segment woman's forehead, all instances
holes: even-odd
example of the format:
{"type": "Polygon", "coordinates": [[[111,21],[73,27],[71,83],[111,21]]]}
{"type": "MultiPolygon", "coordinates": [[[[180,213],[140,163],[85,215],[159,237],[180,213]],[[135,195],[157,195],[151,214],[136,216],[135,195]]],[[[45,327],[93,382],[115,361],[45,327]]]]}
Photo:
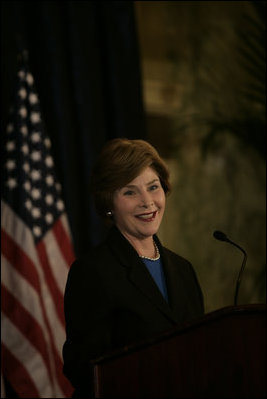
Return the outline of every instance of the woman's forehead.
{"type": "Polygon", "coordinates": [[[154,169],[150,167],[147,167],[141,171],[136,177],[127,183],[126,183],[124,187],[134,186],[142,184],[146,184],[146,185],[154,182],[160,179],[154,169]]]}

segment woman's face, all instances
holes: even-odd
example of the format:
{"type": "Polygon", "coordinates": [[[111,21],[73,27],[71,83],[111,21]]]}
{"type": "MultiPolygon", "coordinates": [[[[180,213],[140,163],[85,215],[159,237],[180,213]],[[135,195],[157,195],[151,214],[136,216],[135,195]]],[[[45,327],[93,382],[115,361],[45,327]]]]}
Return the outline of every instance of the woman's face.
{"type": "Polygon", "coordinates": [[[162,187],[158,176],[154,170],[150,167],[147,167],[143,172],[124,187],[116,191],[115,191],[113,203],[113,215],[114,221],[119,230],[129,239],[143,239],[151,236],[157,232],[161,223],[165,208],[165,193],[162,187]]]}

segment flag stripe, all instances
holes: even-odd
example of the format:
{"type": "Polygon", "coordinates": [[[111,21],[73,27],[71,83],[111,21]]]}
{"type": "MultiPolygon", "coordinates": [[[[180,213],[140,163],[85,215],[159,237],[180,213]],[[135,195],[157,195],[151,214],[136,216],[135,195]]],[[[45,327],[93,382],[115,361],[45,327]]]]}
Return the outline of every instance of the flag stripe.
{"type": "MultiPolygon", "coordinates": [[[[73,392],[73,388],[71,384],[64,375],[63,372],[63,368],[62,359],[59,355],[55,346],[53,342],[52,343],[52,348],[54,356],[55,372],[56,377],[60,387],[64,393],[65,397],[71,397],[73,392]]],[[[61,397],[63,396],[58,396],[61,397]]]]}
{"type": "Polygon", "coordinates": [[[26,338],[31,341],[33,345],[41,355],[46,365],[51,380],[53,379],[52,374],[49,356],[47,349],[47,343],[44,336],[43,332],[40,326],[27,310],[23,307],[5,287],[1,283],[1,292],[2,310],[11,321],[26,338]]]}
{"type": "MultiPolygon", "coordinates": [[[[20,273],[29,281],[36,290],[40,293],[40,286],[39,277],[37,272],[35,266],[28,257],[3,229],[1,229],[2,235],[2,252],[9,260],[14,259],[14,254],[17,254],[19,261],[13,263],[17,268],[20,273]]],[[[55,303],[57,304],[56,309],[59,319],[64,327],[63,297],[59,290],[52,273],[45,247],[43,241],[40,241],[36,247],[43,269],[49,289],[55,303]]]]}
{"type": "MultiPolygon", "coordinates": [[[[53,370],[52,370],[54,374],[53,378],[57,377],[58,384],[54,381],[53,391],[54,393],[51,397],[62,397],[62,390],[66,397],[70,397],[73,391],[73,389],[71,385],[62,372],[62,361],[52,340],[51,346],[54,364],[53,370]]],[[[25,341],[27,341],[30,337],[29,333],[20,335],[18,333],[19,329],[7,317],[9,324],[9,328],[10,332],[13,327],[13,335],[17,334],[19,336],[17,340],[21,344],[25,347],[25,341]]],[[[27,350],[26,355],[21,355],[25,357],[24,363],[26,362],[27,356],[34,359],[33,352],[29,352],[29,354],[27,350]]],[[[36,356],[39,356],[40,349],[41,348],[37,347],[38,352],[35,352],[36,356]]],[[[44,364],[39,366],[40,370],[44,371],[44,364]]],[[[33,321],[31,328],[35,328],[37,326],[33,321]]],[[[44,381],[44,375],[42,375],[39,381],[44,381]]],[[[2,317],[5,315],[2,311],[2,317]]],[[[32,374],[35,370],[31,370],[32,374]]],[[[49,397],[51,396],[43,396],[45,397],[49,397]]]]}
{"type": "MultiPolygon", "coordinates": [[[[46,316],[46,313],[43,305],[42,296],[40,295],[41,306],[46,322],[48,333],[50,336],[52,348],[51,348],[55,364],[55,371],[60,385],[65,392],[66,395],[73,391],[73,389],[62,373],[62,346],[65,338],[65,332],[62,326],[59,322],[56,316],[53,311],[54,305],[55,302],[50,299],[50,301],[48,295],[45,295],[46,299],[46,305],[49,310],[46,316]],[[49,301],[51,306],[48,306],[49,301]],[[48,316],[49,322],[47,319],[48,316]],[[54,345],[53,340],[55,343],[54,345]]],[[[8,234],[3,231],[2,238],[3,241],[2,246],[2,251],[5,256],[12,254],[17,251],[19,259],[25,259],[34,266],[29,258],[27,258],[21,249],[21,247],[10,238],[8,234]]],[[[61,302],[63,302],[63,297],[61,297],[61,302]]],[[[24,236],[20,235],[18,236],[22,238],[24,236]]],[[[41,285],[44,287],[44,284],[41,285]]],[[[37,287],[33,287],[34,289],[37,287]]]]}
{"type": "MultiPolygon", "coordinates": [[[[39,263],[36,247],[34,247],[31,233],[23,221],[21,221],[7,204],[2,200],[1,206],[4,216],[2,221],[8,234],[12,234],[12,242],[20,251],[22,247],[29,257],[30,262],[34,264],[39,274],[41,282],[42,294],[40,298],[45,298],[48,319],[49,323],[52,328],[52,334],[56,345],[57,351],[61,354],[63,343],[65,339],[65,331],[61,323],[58,319],[55,308],[55,304],[52,299],[44,278],[42,269],[39,263]],[[19,233],[14,235],[14,225],[16,226],[19,233]]],[[[2,234],[1,241],[2,239],[2,251],[5,255],[5,244],[2,234]]],[[[18,255],[18,259],[20,259],[20,252],[18,255]]],[[[12,258],[8,260],[12,263],[12,258]]]]}
{"type": "MultiPolygon", "coordinates": [[[[43,303],[41,293],[39,278],[35,266],[25,253],[21,249],[7,233],[2,229],[2,251],[5,257],[15,266],[17,270],[33,287],[39,293],[42,307],[43,307],[43,303]],[[14,262],[14,257],[15,253],[20,262],[14,262]]],[[[54,300],[47,298],[47,302],[48,300],[51,304],[51,309],[55,307],[56,312],[62,326],[61,329],[63,329],[64,323],[64,312],[62,315],[63,307],[63,298],[58,291],[57,286],[55,289],[56,292],[54,294],[53,290],[55,286],[53,279],[51,277],[49,289],[54,295],[54,300]],[[57,306],[53,305],[57,303],[57,306]]],[[[43,266],[46,271],[46,275],[49,275],[49,271],[50,267],[48,263],[43,266]]],[[[54,322],[58,325],[55,315],[51,324],[50,324],[53,328],[55,327],[54,322]]],[[[45,250],[41,254],[43,260],[46,255],[45,250]]],[[[61,337],[65,333],[62,331],[61,337]]],[[[50,310],[50,315],[53,316],[50,310]]],[[[39,248],[37,249],[41,252],[39,248]]]]}
{"type": "MultiPolygon", "coordinates": [[[[65,285],[69,268],[70,265],[67,264],[53,232],[49,230],[42,241],[44,243],[49,260],[51,272],[53,273],[53,277],[62,297],[64,295],[65,285]]],[[[38,248],[38,243],[37,246],[38,248]]]]}
{"type": "Polygon", "coordinates": [[[31,377],[40,395],[44,395],[41,397],[49,397],[52,393],[52,389],[46,367],[44,362],[39,353],[32,345],[25,336],[23,336],[13,323],[2,313],[2,341],[11,352],[18,360],[24,367],[31,377]]]}
{"type": "MultiPolygon", "coordinates": [[[[12,238],[16,245],[22,248],[27,255],[31,261],[36,267],[39,270],[38,266],[39,262],[31,230],[29,228],[24,222],[13,210],[3,198],[1,201],[1,225],[4,229],[7,234],[12,238]]],[[[40,276],[40,270],[39,273],[40,276]]]]}
{"type": "Polygon", "coordinates": [[[21,303],[27,311],[33,315],[33,316],[43,329],[44,333],[46,337],[46,341],[49,342],[47,334],[47,330],[43,316],[42,308],[40,302],[40,297],[38,293],[28,282],[28,281],[21,276],[6,258],[2,254],[1,259],[1,281],[12,294],[13,294],[17,301],[21,303]]]}
{"type": "Polygon", "coordinates": [[[72,235],[69,224],[68,219],[66,213],[63,213],[60,218],[62,224],[64,229],[65,229],[67,236],[68,236],[71,243],[71,253],[72,251],[75,256],[74,251],[72,244],[72,235]]]}
{"type": "Polygon", "coordinates": [[[10,261],[21,275],[31,284],[34,289],[40,293],[40,283],[38,274],[36,270],[35,265],[22,249],[17,245],[8,233],[2,228],[1,231],[1,242],[2,252],[6,258],[10,261]]]}
{"type": "Polygon", "coordinates": [[[12,382],[12,388],[17,392],[22,392],[20,395],[21,398],[39,398],[40,395],[33,381],[32,380],[31,376],[25,368],[23,364],[18,360],[17,356],[12,354],[10,350],[2,343],[1,345],[2,357],[9,366],[9,369],[5,369],[3,364],[3,368],[5,372],[5,376],[8,380],[12,382]]]}
{"type": "MultiPolygon", "coordinates": [[[[17,302],[22,304],[32,316],[41,327],[47,344],[47,350],[49,351],[50,357],[56,358],[59,365],[59,369],[63,368],[62,367],[62,362],[59,356],[55,347],[51,347],[52,336],[52,332],[50,331],[49,324],[45,313],[44,307],[40,303],[41,298],[38,295],[38,294],[26,280],[18,273],[16,271],[2,254],[1,261],[2,265],[1,272],[1,276],[2,284],[6,286],[9,291],[16,297],[17,302]],[[47,322],[45,324],[44,318],[47,322]]],[[[32,327],[36,324],[33,322],[32,327]]],[[[63,381],[63,387],[65,384],[63,381]]],[[[4,300],[1,302],[4,303],[4,300]]]]}
{"type": "MultiPolygon", "coordinates": [[[[56,366],[54,371],[57,375],[58,380],[60,385],[65,392],[67,397],[73,389],[72,388],[69,383],[64,376],[62,372],[62,366],[63,368],[61,352],[62,348],[62,339],[60,343],[55,335],[53,338],[53,333],[55,334],[56,330],[53,327],[53,323],[51,328],[47,319],[46,311],[42,303],[42,297],[40,297],[41,304],[41,308],[40,313],[38,317],[40,319],[40,315],[44,313],[44,318],[46,322],[46,326],[47,327],[43,326],[43,331],[46,332],[47,330],[46,336],[48,333],[50,343],[48,347],[52,353],[53,359],[56,366]],[[57,344],[57,349],[54,342],[55,341],[57,344]]],[[[5,279],[5,271],[7,263],[2,255],[3,262],[2,265],[2,275],[4,281],[5,279]]],[[[32,328],[35,328],[36,325],[33,320],[32,324],[32,328]]],[[[23,318],[24,322],[27,320],[23,318]]],[[[20,275],[19,278],[22,279],[20,275]]],[[[33,305],[36,306],[36,303],[33,305]]],[[[8,280],[8,276],[6,279],[8,280]]]]}
{"type": "Polygon", "coordinates": [[[59,289],[57,285],[53,275],[51,271],[51,267],[44,242],[43,240],[38,243],[36,247],[45,277],[48,284],[48,287],[53,298],[53,300],[56,305],[55,310],[56,308],[57,315],[59,319],[62,324],[63,327],[64,325],[64,317],[63,298],[62,294],[59,289]]]}
{"type": "Polygon", "coordinates": [[[60,248],[65,259],[66,264],[68,265],[69,270],[69,266],[73,263],[75,256],[74,258],[74,253],[71,244],[70,237],[66,230],[64,225],[63,224],[63,216],[65,219],[65,214],[63,214],[58,220],[53,227],[53,232],[56,238],[59,248],[60,248]]]}

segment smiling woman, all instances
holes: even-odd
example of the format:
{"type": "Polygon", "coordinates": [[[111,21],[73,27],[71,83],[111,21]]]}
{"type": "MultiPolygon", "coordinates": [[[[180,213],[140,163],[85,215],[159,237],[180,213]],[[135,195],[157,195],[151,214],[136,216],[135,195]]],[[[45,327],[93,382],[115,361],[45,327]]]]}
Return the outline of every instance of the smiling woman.
{"type": "Polygon", "coordinates": [[[199,317],[204,313],[203,296],[194,270],[190,262],[164,247],[158,238],[157,233],[164,215],[166,196],[170,191],[169,174],[165,164],[154,147],[144,140],[115,139],[106,143],[93,170],[92,189],[98,213],[112,225],[104,242],[93,248],[80,259],[76,260],[71,267],[66,285],[65,296],[66,340],[63,348],[64,372],[76,389],[74,397],[92,395],[93,386],[90,374],[90,361],[109,351],[152,337],[181,323],[199,317]]]}

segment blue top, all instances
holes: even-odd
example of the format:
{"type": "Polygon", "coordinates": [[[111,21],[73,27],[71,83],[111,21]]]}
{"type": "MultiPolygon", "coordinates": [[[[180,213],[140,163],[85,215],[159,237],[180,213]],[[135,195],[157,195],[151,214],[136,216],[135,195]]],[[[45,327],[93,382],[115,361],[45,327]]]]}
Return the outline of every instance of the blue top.
{"type": "Polygon", "coordinates": [[[146,266],[151,275],[155,281],[162,294],[167,302],[168,302],[168,296],[166,282],[164,273],[162,265],[161,258],[157,260],[151,260],[143,258],[142,259],[142,260],[146,266]]]}

